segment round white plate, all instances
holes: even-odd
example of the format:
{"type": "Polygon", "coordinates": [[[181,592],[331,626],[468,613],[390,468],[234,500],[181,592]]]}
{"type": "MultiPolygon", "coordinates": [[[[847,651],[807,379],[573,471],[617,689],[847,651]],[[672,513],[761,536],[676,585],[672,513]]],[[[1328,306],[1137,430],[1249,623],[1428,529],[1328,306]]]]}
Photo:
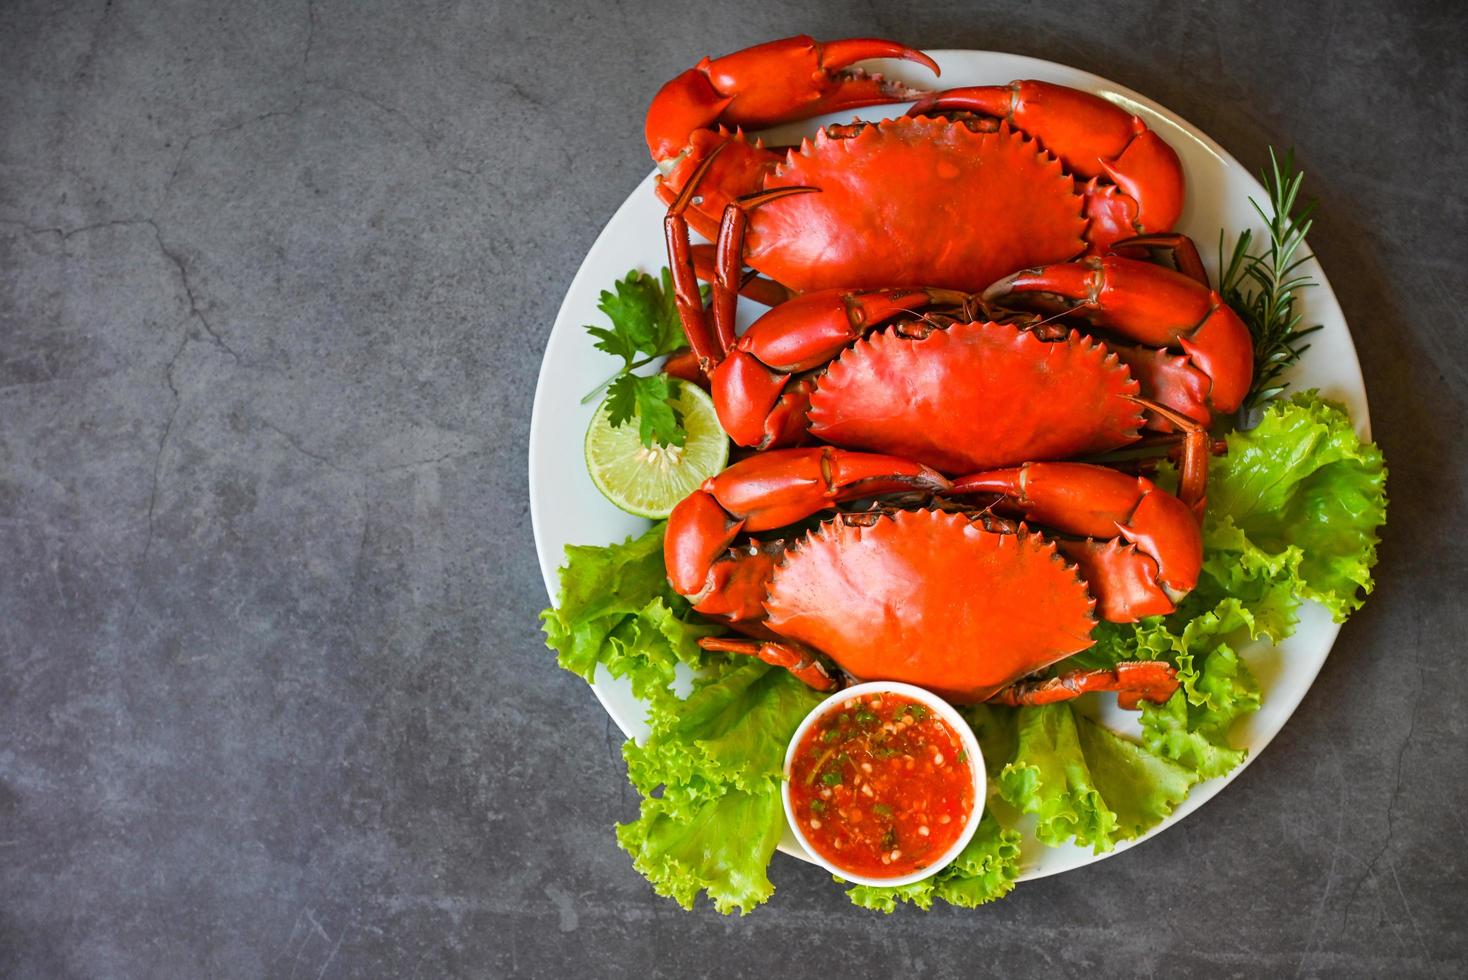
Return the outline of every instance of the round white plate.
{"type": "MultiPolygon", "coordinates": [[[[594,348],[581,325],[604,320],[595,306],[599,292],[633,268],[655,273],[666,263],[661,227],[664,207],[655,199],[651,174],[631,194],[606,225],[573,279],[548,340],[535,397],[529,444],[529,487],[533,527],[542,574],[552,600],[557,592],[557,571],[567,544],[607,544],[643,531],[649,523],[617,510],[596,491],[583,464],[582,441],[594,406],[580,404],[580,398],[617,367],[613,359],[594,348]]],[[[1220,228],[1228,230],[1230,247],[1235,234],[1252,226],[1258,242],[1262,229],[1248,199],[1267,200],[1259,182],[1210,137],[1150,99],[1098,76],[1047,61],[996,52],[948,50],[929,52],[943,69],[940,81],[907,62],[873,61],[872,67],[914,85],[927,88],[1002,83],[1021,78],[1047,80],[1094,92],[1138,115],[1180,153],[1189,183],[1187,204],[1177,228],[1195,238],[1216,281],[1215,252],[1220,228]]],[[[1277,646],[1257,642],[1242,653],[1264,690],[1262,709],[1236,726],[1232,741],[1255,759],[1293,713],[1324,662],[1339,630],[1322,608],[1310,602],[1302,609],[1297,633],[1277,646]]],[[[1343,314],[1322,270],[1313,260],[1303,267],[1320,285],[1303,293],[1304,322],[1324,325],[1311,339],[1311,348],[1288,378],[1296,390],[1313,386],[1347,406],[1362,437],[1370,438],[1367,402],[1357,356],[1343,314]]],[[[1063,872],[1107,857],[1074,846],[1046,847],[1029,837],[1023,847],[1021,881],[1063,872]]],[[[600,676],[593,689],[612,718],[629,737],[644,736],[643,707],[625,684],[600,676]]],[[[1149,833],[1108,853],[1118,853],[1173,825],[1205,803],[1243,770],[1241,766],[1225,777],[1200,783],[1176,810],[1149,833]]],[[[771,131],[772,142],[788,143],[825,123],[896,116],[907,108],[901,104],[819,118],[771,131]]],[[[1139,734],[1133,715],[1117,709],[1091,701],[1083,707],[1122,734],[1139,734]]],[[[788,829],[780,850],[809,861],[788,829]]],[[[745,324],[764,309],[743,300],[740,319],[745,324]]]]}

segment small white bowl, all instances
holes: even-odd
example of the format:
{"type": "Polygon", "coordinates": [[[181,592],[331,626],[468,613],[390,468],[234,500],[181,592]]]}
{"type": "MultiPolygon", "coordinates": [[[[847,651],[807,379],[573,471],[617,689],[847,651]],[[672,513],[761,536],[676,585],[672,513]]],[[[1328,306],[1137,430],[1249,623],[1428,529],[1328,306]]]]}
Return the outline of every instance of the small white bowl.
{"type": "Polygon", "coordinates": [[[801,846],[813,861],[840,878],[855,884],[888,887],[907,885],[932,876],[952,862],[970,842],[982,817],[986,794],[986,770],[980,746],[970,726],[950,704],[925,689],[905,683],[876,681],[854,685],[833,694],[812,710],[801,723],[790,740],[783,766],[782,799],[787,822],[801,846]],[[922,869],[899,877],[868,877],[845,870],[827,861],[808,841],[795,818],[790,795],[790,776],[796,750],[810,727],[831,710],[853,697],[889,693],[899,695],[921,704],[934,712],[951,726],[958,735],[966,751],[974,789],[974,806],[962,831],[952,846],[937,859],[922,869]]]}

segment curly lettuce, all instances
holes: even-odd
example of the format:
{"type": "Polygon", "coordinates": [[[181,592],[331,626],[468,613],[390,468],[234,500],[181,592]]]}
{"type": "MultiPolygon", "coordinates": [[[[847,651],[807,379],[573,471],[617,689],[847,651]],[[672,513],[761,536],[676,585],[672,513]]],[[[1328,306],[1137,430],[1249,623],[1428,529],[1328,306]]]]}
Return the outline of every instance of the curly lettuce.
{"type": "Polygon", "coordinates": [[[1063,705],[1018,711],[1010,734],[993,714],[980,720],[975,729],[1005,751],[990,762],[1005,801],[1036,817],[1038,839],[1051,844],[1067,840],[1102,851],[1146,831],[1166,816],[1195,781],[1225,775],[1243,761],[1246,752],[1231,745],[1230,734],[1236,722],[1258,710],[1262,691],[1237,651],[1257,638],[1277,642],[1293,633],[1301,599],[1317,600],[1339,620],[1355,610],[1371,590],[1379,527],[1385,522],[1385,469],[1379,448],[1358,438],[1345,409],[1311,391],[1269,405],[1255,429],[1228,435],[1228,453],[1211,461],[1203,570],[1197,587],[1172,614],[1131,624],[1100,624],[1095,646],[1056,668],[1109,667],[1128,659],[1161,659],[1176,666],[1181,687],[1165,705],[1142,705],[1140,746],[1098,727],[1063,705]]]}
{"type": "Polygon", "coordinates": [[[1386,518],[1385,465],[1378,446],[1358,439],[1345,408],[1308,390],[1266,410],[1257,428],[1228,435],[1228,452],[1210,470],[1208,519],[1205,523],[1205,570],[1230,594],[1261,579],[1288,582],[1300,597],[1321,602],[1338,622],[1357,609],[1373,588],[1371,572],[1377,557],[1378,532],[1386,518]]]}
{"type": "Polygon", "coordinates": [[[783,670],[749,659],[734,663],[713,663],[686,700],[667,697],[649,711],[650,735],[640,744],[629,740],[624,746],[629,778],[644,797],[639,820],[618,827],[618,839],[655,890],[690,909],[699,890],[707,893],[721,912],[747,911],[766,900],[773,890],[765,871],[782,834],[785,820],[779,792],[785,749],[798,724],[822,698],[783,670]]]}
{"type": "Polygon", "coordinates": [[[690,908],[699,894],[705,892],[721,912],[746,912],[766,900],[773,889],[765,872],[784,829],[784,815],[779,793],[785,748],[797,725],[822,697],[785,672],[752,659],[706,655],[697,645],[698,638],[723,630],[700,620],[667,583],[662,557],[663,523],[640,536],[609,547],[568,547],[557,606],[541,613],[548,646],[558,650],[560,665],[591,682],[600,667],[613,677],[629,677],[636,695],[648,704],[649,734],[641,744],[629,740],[622,748],[630,780],[643,796],[639,819],[617,828],[618,841],[657,892],[690,908]],[[699,676],[687,697],[679,697],[672,688],[679,663],[698,668],[699,676]]]}
{"type": "Polygon", "coordinates": [[[1019,871],[1020,835],[1016,831],[1002,827],[991,811],[982,816],[973,837],[952,863],[932,877],[908,885],[891,887],[857,885],[848,890],[847,897],[857,906],[887,913],[893,912],[899,903],[909,903],[927,911],[938,898],[957,907],[972,908],[1002,898],[1012,890],[1019,871]]]}
{"type": "Polygon", "coordinates": [[[540,614],[547,645],[558,652],[558,664],[592,684],[599,667],[613,677],[629,677],[635,695],[642,700],[662,699],[674,678],[677,663],[697,666],[703,659],[697,640],[723,631],[696,618],[689,605],[667,582],[662,551],[665,523],[658,523],[640,536],[615,546],[567,546],[557,603],[540,614]]]}
{"type": "MultiPolygon", "coordinates": [[[[1033,818],[1037,839],[1050,845],[1070,841],[1100,852],[1145,833],[1170,814],[1198,781],[1224,775],[1242,762],[1245,754],[1229,742],[1234,725],[1260,707],[1261,690],[1238,652],[1255,639],[1281,640],[1293,632],[1301,599],[1318,601],[1341,620],[1370,594],[1379,529],[1385,518],[1385,470],[1379,449],[1358,439],[1344,410],[1311,391],[1267,407],[1257,428],[1228,436],[1229,453],[1211,462],[1203,571],[1198,587],[1169,616],[1097,627],[1097,645],[1057,668],[1110,666],[1127,659],[1165,659],[1179,670],[1180,688],[1165,705],[1142,705],[1140,741],[1124,738],[1090,720],[1069,703],[1015,709],[981,705],[964,709],[983,749],[996,802],[957,861],[930,879],[901,888],[853,887],[846,894],[859,906],[889,912],[904,901],[926,910],[939,900],[967,908],[1007,895],[1019,873],[1019,833],[1000,822],[1012,809],[1033,818]]],[[[689,908],[704,893],[721,912],[749,912],[773,892],[765,871],[785,826],[779,791],[784,749],[796,726],[820,697],[784,672],[747,658],[706,655],[696,641],[720,629],[702,621],[667,584],[661,554],[663,525],[618,546],[568,548],[557,605],[541,614],[546,638],[563,667],[592,682],[598,669],[627,679],[648,707],[649,737],[623,746],[629,778],[644,797],[638,819],[617,829],[618,840],[656,891],[689,908]],[[691,693],[680,698],[672,686],[679,663],[699,672],[691,693]]]]}
{"type": "Polygon", "coordinates": [[[747,913],[768,899],[774,889],[765,872],[783,833],[784,815],[778,791],[747,792],[725,788],[719,792],[692,795],[689,799],[670,802],[668,797],[650,797],[643,799],[639,820],[616,827],[618,844],[632,856],[634,868],[648,880],[656,893],[691,911],[700,893],[706,893],[720,913],[747,913]]]}
{"type": "Polygon", "coordinates": [[[1099,852],[1113,849],[1118,842],[1136,837],[1170,814],[1198,778],[1192,771],[1143,745],[1125,739],[1077,712],[1071,702],[1017,709],[983,706],[969,710],[977,731],[1004,748],[986,756],[1002,799],[1020,812],[1036,815],[1035,836],[1048,845],[1071,841],[1099,852]]]}

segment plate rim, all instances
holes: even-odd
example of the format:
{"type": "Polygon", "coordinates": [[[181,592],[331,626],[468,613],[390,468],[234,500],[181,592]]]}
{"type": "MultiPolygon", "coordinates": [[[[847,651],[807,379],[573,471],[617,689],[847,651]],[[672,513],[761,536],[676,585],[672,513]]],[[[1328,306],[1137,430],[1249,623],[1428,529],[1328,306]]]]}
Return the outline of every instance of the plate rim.
{"type": "MultiPolygon", "coordinates": [[[[1342,624],[1328,619],[1315,628],[1325,643],[1325,652],[1294,691],[1276,692],[1274,706],[1285,708],[1280,725],[1257,740],[1240,764],[1223,776],[1195,783],[1173,812],[1144,833],[1101,853],[1082,852],[1067,864],[1023,870],[1015,882],[1031,881],[1083,868],[1135,848],[1191,816],[1237,778],[1261,755],[1288,723],[1313,686],[1335,646],[1342,624]]],[[[543,581],[552,606],[559,590],[555,575],[560,563],[545,561],[536,467],[537,451],[543,441],[543,402],[549,401],[552,341],[571,313],[572,299],[583,291],[583,281],[592,274],[587,260],[599,249],[624,211],[639,206],[638,193],[658,171],[654,167],[612,212],[587,250],[567,287],[549,332],[537,377],[527,444],[528,486],[532,530],[543,581]]],[[[1001,58],[1012,64],[1037,67],[1042,75],[1057,72],[1074,78],[1066,83],[1117,102],[1138,115],[1161,118],[1187,135],[1227,167],[1235,167],[1262,195],[1263,189],[1253,172],[1198,126],[1152,98],[1098,74],[1050,60],[991,49],[927,48],[923,51],[942,63],[948,59],[1001,58]]],[[[1318,282],[1316,296],[1324,295],[1339,310],[1350,357],[1342,366],[1361,395],[1359,416],[1351,419],[1362,439],[1371,439],[1369,403],[1355,342],[1348,322],[1323,267],[1307,240],[1303,245],[1314,266],[1311,273],[1318,282]]],[[[633,737],[627,720],[611,701],[603,675],[589,684],[602,707],[626,737],[633,737]]],[[[781,843],[778,850],[806,863],[815,864],[808,856],[781,843]]],[[[1307,601],[1302,606],[1319,606],[1307,601]]]]}

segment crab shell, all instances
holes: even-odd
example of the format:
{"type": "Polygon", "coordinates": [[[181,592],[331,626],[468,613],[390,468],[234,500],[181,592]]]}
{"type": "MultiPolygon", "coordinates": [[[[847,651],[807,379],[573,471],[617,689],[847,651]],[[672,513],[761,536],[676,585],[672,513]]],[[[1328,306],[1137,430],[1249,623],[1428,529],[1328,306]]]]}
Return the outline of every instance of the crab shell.
{"type": "MultiPolygon", "coordinates": [[[[1059,160],[1005,122],[990,127],[934,117],[904,117],[859,126],[853,135],[832,135],[824,129],[791,151],[764,178],[762,190],[807,186],[820,192],[793,195],[763,205],[750,213],[744,260],[758,271],[800,292],[833,287],[927,285],[975,291],[1020,268],[1068,260],[1086,251],[1084,197],[1059,160]]],[[[702,233],[714,237],[725,197],[711,191],[689,218],[702,233]]],[[[665,195],[688,179],[696,158],[685,161],[663,191],[665,195]]],[[[716,186],[724,162],[718,162],[702,187],[716,186]]],[[[698,134],[706,143],[723,139],[710,132],[698,134]]]]}
{"type": "Polygon", "coordinates": [[[1062,340],[1047,341],[1013,325],[980,321],[954,324],[915,340],[891,330],[876,333],[845,350],[816,381],[808,414],[811,435],[831,444],[918,459],[946,473],[965,473],[1024,461],[1070,459],[1111,450],[1135,442],[1144,419],[1139,405],[1130,399],[1141,390],[1125,364],[1105,346],[1073,330],[1062,340]]]}
{"type": "Polygon", "coordinates": [[[1018,679],[1092,645],[1094,601],[1073,565],[1063,560],[1053,543],[1021,526],[1017,533],[991,533],[961,514],[922,509],[879,516],[869,527],[837,520],[824,523],[790,551],[772,576],[765,604],[769,626],[780,635],[806,643],[831,657],[844,671],[861,680],[893,680],[917,684],[958,703],[981,702],[1018,679]]]}

